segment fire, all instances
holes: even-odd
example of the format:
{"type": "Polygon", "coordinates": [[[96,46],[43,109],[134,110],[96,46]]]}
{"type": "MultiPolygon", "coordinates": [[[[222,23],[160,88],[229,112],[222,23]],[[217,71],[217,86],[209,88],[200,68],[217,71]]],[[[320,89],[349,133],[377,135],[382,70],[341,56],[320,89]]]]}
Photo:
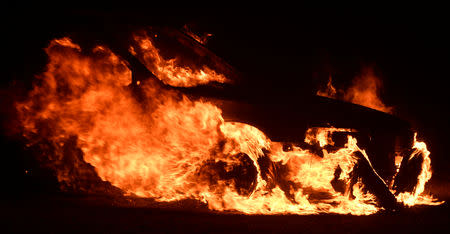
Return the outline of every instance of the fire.
{"type": "Polygon", "coordinates": [[[184,25],[183,27],[183,31],[193,39],[199,43],[203,45],[205,45],[208,41],[211,36],[213,36],[213,35],[209,33],[205,33],[202,35],[201,36],[193,32],[188,25],[184,25]]]}
{"type": "Polygon", "coordinates": [[[224,75],[216,73],[216,72],[207,66],[205,66],[195,69],[190,67],[180,66],[184,64],[177,58],[167,59],[162,56],[155,44],[154,40],[144,32],[136,33],[133,38],[136,45],[130,47],[130,51],[133,55],[137,56],[152,73],[165,84],[178,87],[191,87],[212,82],[225,83],[230,82],[224,75]]]}
{"type": "Polygon", "coordinates": [[[354,77],[352,85],[348,89],[344,90],[337,90],[333,85],[331,75],[329,78],[326,89],[317,91],[316,95],[337,99],[341,99],[345,101],[350,102],[371,108],[377,110],[388,113],[392,113],[393,109],[392,107],[389,107],[384,104],[379,96],[380,91],[382,86],[382,82],[378,77],[374,75],[373,69],[369,68],[365,68],[361,74],[361,75],[354,77]]]}
{"type": "MultiPolygon", "coordinates": [[[[24,135],[34,144],[49,142],[55,153],[51,156],[59,181],[68,184],[80,181],[86,167],[81,166],[83,161],[93,166],[98,177],[123,191],[127,195],[151,198],[157,201],[175,201],[185,199],[194,199],[206,203],[210,209],[221,211],[235,211],[251,214],[302,214],[335,213],[361,215],[373,214],[381,209],[375,196],[355,173],[355,165],[362,162],[372,166],[366,152],[358,147],[356,138],[349,135],[345,146],[336,150],[325,148],[334,144],[331,138],[332,132],[355,132],[351,129],[325,128],[309,129],[306,134],[305,144],[320,146],[323,156],[296,145],[285,148],[285,142],[273,142],[260,130],[245,123],[223,121],[221,109],[205,99],[192,100],[181,93],[163,87],[158,81],[150,79],[142,81],[137,86],[142,92],[143,98],[136,98],[132,88],[131,72],[124,61],[104,46],[97,46],[91,51],[85,52],[68,38],[52,40],[46,51],[49,59],[46,71],[37,77],[38,81],[25,102],[16,103],[24,129],[24,135]],[[73,163],[79,177],[71,178],[71,174],[55,165],[63,164],[61,154],[67,153],[68,142],[75,142],[72,147],[80,150],[81,160],[73,163]]],[[[131,50],[139,50],[151,71],[163,82],[175,86],[194,86],[212,81],[225,82],[227,78],[207,68],[198,71],[185,67],[178,67],[176,59],[164,59],[148,37],[135,36],[139,46],[131,50]]],[[[425,153],[422,173],[414,193],[409,195],[400,194],[398,198],[408,204],[410,199],[417,201],[431,175],[428,155],[425,144],[417,141],[413,149],[425,153]]]]}
{"type": "Polygon", "coordinates": [[[327,145],[334,145],[334,143],[332,139],[332,134],[335,132],[355,132],[355,130],[351,129],[340,128],[336,128],[330,127],[332,128],[309,128],[306,133],[305,142],[311,144],[315,142],[319,143],[320,147],[323,147],[327,145]]]}
{"type": "Polygon", "coordinates": [[[316,93],[316,95],[326,97],[332,98],[336,98],[337,93],[336,89],[333,85],[332,83],[332,79],[331,74],[327,83],[327,87],[323,90],[319,89],[316,93]]]}
{"type": "Polygon", "coordinates": [[[425,143],[426,142],[417,141],[417,132],[414,136],[414,141],[413,150],[414,150],[408,158],[408,161],[414,158],[418,157],[422,157],[423,163],[422,161],[420,173],[417,178],[417,183],[412,192],[404,192],[400,193],[396,196],[398,201],[408,206],[414,206],[415,204],[438,205],[444,202],[438,202],[437,199],[430,195],[424,195],[423,193],[425,189],[425,184],[431,179],[432,175],[430,154],[425,143]]]}

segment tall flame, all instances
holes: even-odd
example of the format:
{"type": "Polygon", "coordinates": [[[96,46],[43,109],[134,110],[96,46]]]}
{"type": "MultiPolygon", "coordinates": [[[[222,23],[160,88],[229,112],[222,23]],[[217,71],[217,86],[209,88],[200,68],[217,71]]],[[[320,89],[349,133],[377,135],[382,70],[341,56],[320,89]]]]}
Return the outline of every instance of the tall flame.
{"type": "MultiPolygon", "coordinates": [[[[270,214],[281,213],[312,214],[326,212],[365,215],[374,213],[381,209],[377,204],[375,196],[368,192],[360,179],[352,182],[354,165],[360,160],[369,160],[365,152],[357,146],[357,140],[349,135],[345,146],[335,151],[327,150],[325,146],[334,144],[329,136],[334,131],[354,131],[350,129],[325,128],[307,132],[306,143],[311,144],[319,143],[323,157],[293,144],[288,150],[283,147],[285,143],[272,141],[259,129],[244,123],[223,121],[220,108],[205,100],[192,100],[180,93],[162,88],[155,80],[144,80],[139,85],[143,98],[136,98],[131,86],[131,73],[126,63],[104,46],[98,46],[88,53],[81,53],[81,48],[68,38],[51,41],[46,51],[50,58],[46,71],[40,75],[27,101],[17,104],[26,137],[35,143],[43,140],[50,141],[57,151],[63,152],[68,140],[76,136],[76,147],[82,151],[83,160],[95,167],[95,171],[99,177],[130,195],[152,198],[158,201],[172,201],[184,199],[195,199],[205,203],[213,210],[232,210],[250,214],[270,214]],[[364,158],[358,158],[355,152],[361,152],[364,158]]],[[[153,72],[168,84],[190,86],[209,80],[224,80],[211,70],[204,70],[200,78],[187,68],[178,68],[173,60],[166,61],[160,57],[150,41],[140,38],[141,48],[155,68],[153,72]]],[[[423,185],[431,175],[425,174],[413,196],[423,192],[423,185]]],[[[69,181],[67,173],[60,172],[57,177],[61,181],[69,181]]],[[[420,150],[424,147],[418,142],[415,149],[420,150]]]]}
{"type": "Polygon", "coordinates": [[[435,198],[430,195],[424,195],[423,193],[425,189],[425,184],[431,179],[432,175],[430,154],[425,143],[426,142],[417,141],[417,132],[414,136],[414,141],[413,150],[414,150],[408,158],[408,161],[414,158],[418,157],[422,157],[423,161],[421,165],[420,172],[417,178],[417,183],[414,188],[414,191],[410,192],[404,192],[400,193],[396,196],[398,201],[408,206],[413,206],[417,204],[436,205],[442,204],[444,202],[438,202],[436,198],[435,198]]]}

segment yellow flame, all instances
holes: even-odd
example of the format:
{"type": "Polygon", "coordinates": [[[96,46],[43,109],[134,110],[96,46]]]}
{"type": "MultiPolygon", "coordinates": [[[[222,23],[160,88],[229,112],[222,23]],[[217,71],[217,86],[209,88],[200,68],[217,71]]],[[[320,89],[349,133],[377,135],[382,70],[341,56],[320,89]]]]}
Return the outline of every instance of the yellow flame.
{"type": "Polygon", "coordinates": [[[417,204],[436,205],[442,204],[444,202],[440,202],[435,198],[430,195],[424,195],[423,193],[425,189],[425,184],[431,179],[432,175],[430,154],[425,143],[417,140],[417,132],[414,135],[414,142],[413,147],[414,151],[410,155],[408,160],[418,157],[422,156],[423,161],[421,165],[421,171],[417,179],[417,183],[415,187],[413,192],[404,192],[400,193],[396,196],[398,201],[401,202],[407,206],[413,206],[417,204]]]}

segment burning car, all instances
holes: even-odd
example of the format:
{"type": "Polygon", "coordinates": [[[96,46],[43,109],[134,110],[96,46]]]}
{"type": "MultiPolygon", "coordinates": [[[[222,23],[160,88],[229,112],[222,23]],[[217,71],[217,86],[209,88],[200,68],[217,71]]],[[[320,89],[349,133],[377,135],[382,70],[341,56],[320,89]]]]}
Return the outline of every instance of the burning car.
{"type": "Polygon", "coordinates": [[[81,35],[52,39],[45,50],[49,58],[45,71],[39,75],[27,100],[16,103],[25,138],[43,165],[53,170],[63,190],[88,192],[97,191],[124,196],[149,198],[159,202],[168,202],[191,199],[204,203],[212,210],[241,212],[249,214],[268,214],[291,213],[298,214],[339,213],[361,215],[372,214],[382,209],[395,210],[402,204],[439,204],[432,197],[421,195],[425,184],[431,177],[430,158],[425,143],[419,141],[408,123],[392,115],[363,106],[320,96],[297,94],[288,99],[261,94],[255,96],[239,72],[205,47],[203,38],[191,32],[162,27],[129,30],[120,38],[106,34],[95,39],[81,35]]]}

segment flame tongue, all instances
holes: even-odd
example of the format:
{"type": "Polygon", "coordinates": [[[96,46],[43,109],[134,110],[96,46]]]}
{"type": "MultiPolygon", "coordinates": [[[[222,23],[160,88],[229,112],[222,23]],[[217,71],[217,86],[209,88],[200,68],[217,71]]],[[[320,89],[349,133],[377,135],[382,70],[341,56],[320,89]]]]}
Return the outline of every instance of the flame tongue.
{"type": "MultiPolygon", "coordinates": [[[[253,214],[260,213],[264,214],[283,213],[310,214],[323,212],[348,213],[359,215],[376,213],[379,209],[375,196],[368,192],[360,179],[355,180],[354,168],[360,159],[354,153],[361,152],[370,165],[365,152],[358,148],[356,139],[350,136],[345,147],[329,153],[324,146],[333,144],[329,135],[337,131],[354,131],[350,129],[325,128],[308,131],[306,142],[310,144],[319,143],[324,157],[294,145],[286,150],[281,142],[273,142],[262,132],[249,124],[224,121],[218,107],[204,100],[193,101],[182,94],[160,88],[158,84],[150,79],[139,84],[145,100],[138,102],[127,85],[131,83],[131,73],[124,62],[105,47],[96,47],[90,55],[82,55],[80,47],[66,38],[52,41],[46,51],[50,59],[46,71],[39,78],[42,83],[34,86],[28,101],[17,104],[25,132],[25,136],[38,142],[45,140],[51,141],[57,151],[63,151],[64,142],[73,136],[77,136],[76,147],[81,149],[84,161],[94,166],[98,176],[127,193],[163,201],[171,201],[192,198],[207,203],[210,208],[216,210],[234,210],[253,214]]],[[[150,56],[157,71],[181,71],[170,61],[165,61],[156,54],[150,56]]],[[[203,83],[186,71],[185,75],[172,76],[160,73],[162,80],[170,84],[180,78],[187,78],[182,81],[193,85],[203,83]]],[[[151,42],[141,41],[141,48],[149,53],[157,53],[151,49],[151,42]]],[[[217,74],[204,69],[205,76],[214,80],[217,74]]],[[[59,173],[59,181],[68,181],[68,173],[59,173]]],[[[423,185],[419,183],[419,189],[413,194],[421,194],[423,185]]]]}
{"type": "MultiPolygon", "coordinates": [[[[198,66],[195,64],[186,64],[186,59],[181,59],[184,57],[174,57],[169,59],[162,55],[162,54],[155,44],[154,40],[158,38],[157,33],[152,37],[148,35],[148,32],[141,31],[143,32],[137,33],[133,36],[133,44],[129,50],[135,56],[159,79],[166,84],[177,87],[190,87],[214,82],[223,83],[228,83],[231,81],[223,75],[218,73],[206,65],[198,66]]],[[[196,60],[200,60],[202,58],[196,58],[196,60]]]]}
{"type": "Polygon", "coordinates": [[[332,83],[332,79],[330,75],[327,87],[323,90],[319,90],[315,93],[320,96],[343,100],[349,102],[360,105],[368,107],[376,110],[388,113],[393,113],[393,108],[385,105],[381,100],[382,99],[378,96],[382,86],[382,82],[379,78],[375,76],[373,70],[370,68],[364,68],[362,74],[354,78],[352,85],[348,89],[344,90],[336,90],[332,83]]]}
{"type": "MultiPolygon", "coordinates": [[[[430,180],[432,175],[430,153],[427,148],[426,144],[417,140],[417,133],[415,133],[414,137],[413,152],[409,156],[406,161],[406,163],[416,158],[421,157],[422,161],[420,171],[418,176],[417,181],[412,192],[402,192],[398,193],[396,197],[398,201],[408,206],[413,206],[417,204],[436,205],[444,204],[441,202],[437,201],[437,199],[430,195],[424,195],[423,193],[425,189],[425,184],[430,180]]],[[[393,192],[395,193],[395,189],[393,192]]]]}

